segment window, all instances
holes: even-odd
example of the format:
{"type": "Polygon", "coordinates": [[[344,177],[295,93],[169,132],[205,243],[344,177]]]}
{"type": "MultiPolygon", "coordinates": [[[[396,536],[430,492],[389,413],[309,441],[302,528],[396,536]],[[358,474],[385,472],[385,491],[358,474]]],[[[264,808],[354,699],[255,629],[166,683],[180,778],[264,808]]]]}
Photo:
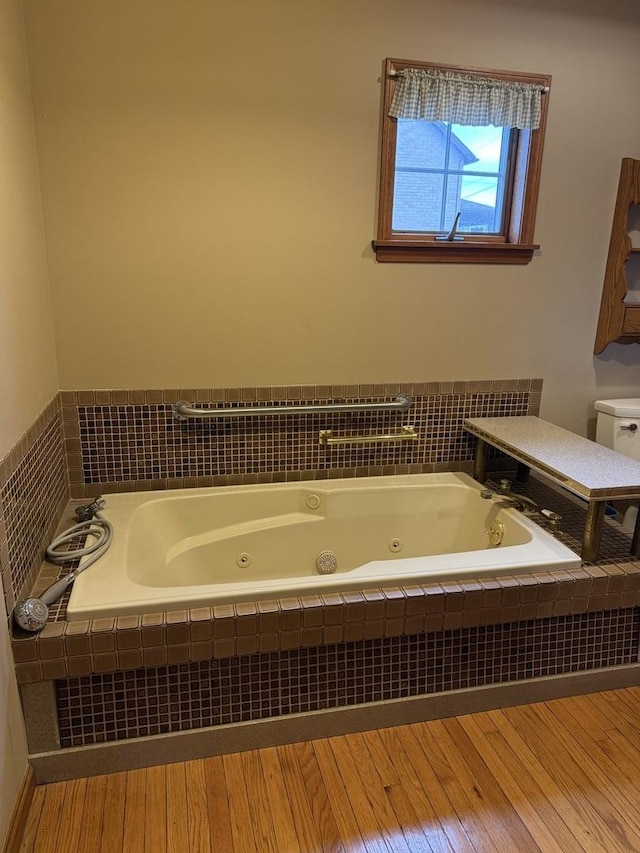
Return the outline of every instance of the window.
{"type": "Polygon", "coordinates": [[[379,262],[455,262],[528,264],[538,246],[533,243],[533,236],[550,76],[488,71],[389,59],[385,63],[386,80],[383,109],[382,152],[377,239],[372,242],[379,262]]]}

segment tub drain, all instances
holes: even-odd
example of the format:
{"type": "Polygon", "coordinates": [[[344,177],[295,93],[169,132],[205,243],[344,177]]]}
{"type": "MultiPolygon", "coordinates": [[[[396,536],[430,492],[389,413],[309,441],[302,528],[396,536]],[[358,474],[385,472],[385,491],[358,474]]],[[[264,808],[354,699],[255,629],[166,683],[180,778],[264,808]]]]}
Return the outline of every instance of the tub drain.
{"type": "Polygon", "coordinates": [[[319,553],[315,561],[317,570],[321,574],[327,574],[334,573],[337,568],[337,558],[334,552],[330,550],[325,550],[319,553]]]}
{"type": "Polygon", "coordinates": [[[246,568],[251,564],[252,560],[251,554],[247,552],[242,552],[237,556],[236,561],[237,565],[242,568],[246,568]]]}
{"type": "Polygon", "coordinates": [[[493,547],[500,546],[503,540],[505,532],[505,526],[500,522],[495,520],[488,529],[484,531],[489,538],[489,545],[493,547]]]}

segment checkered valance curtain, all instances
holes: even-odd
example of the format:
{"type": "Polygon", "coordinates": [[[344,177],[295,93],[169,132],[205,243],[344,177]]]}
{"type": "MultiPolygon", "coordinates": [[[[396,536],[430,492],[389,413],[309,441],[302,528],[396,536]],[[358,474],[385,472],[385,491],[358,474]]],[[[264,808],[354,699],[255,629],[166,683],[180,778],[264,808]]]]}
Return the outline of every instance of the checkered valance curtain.
{"type": "Polygon", "coordinates": [[[397,80],[389,114],[393,117],[404,119],[421,119],[431,121],[449,121],[460,125],[509,127],[521,129],[536,129],[540,123],[542,89],[540,85],[485,78],[453,72],[408,68],[397,72],[397,80]]]}

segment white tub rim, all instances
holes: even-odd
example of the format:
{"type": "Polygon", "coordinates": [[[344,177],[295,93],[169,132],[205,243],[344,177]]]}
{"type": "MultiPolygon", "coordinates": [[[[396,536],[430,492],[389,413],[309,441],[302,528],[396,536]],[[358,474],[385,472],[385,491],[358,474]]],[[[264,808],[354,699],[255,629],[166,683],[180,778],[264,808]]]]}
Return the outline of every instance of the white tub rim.
{"type": "MultiPolygon", "coordinates": [[[[111,566],[122,556],[123,540],[116,537],[112,552],[78,577],[68,606],[67,617],[69,621],[155,612],[163,612],[245,602],[270,601],[320,595],[316,576],[298,584],[295,592],[269,581],[253,583],[250,596],[245,589],[235,596],[230,589],[218,589],[214,595],[210,588],[203,590],[190,589],[188,593],[169,596],[160,588],[132,595],[128,583],[121,572],[108,584],[103,574],[106,568],[103,562],[108,560],[111,566]]],[[[240,485],[106,495],[105,515],[109,517],[109,500],[119,503],[122,513],[141,503],[157,501],[193,500],[204,495],[242,494],[247,491],[302,490],[313,492],[401,487],[407,488],[443,484],[459,484],[479,492],[483,487],[464,472],[442,472],[430,474],[407,474],[358,478],[354,477],[291,481],[286,483],[240,485]]],[[[464,561],[454,559],[445,576],[432,578],[421,577],[417,567],[400,578],[396,572],[389,578],[368,583],[351,584],[338,579],[339,589],[327,585],[326,592],[349,592],[432,585],[463,580],[573,569],[581,565],[581,558],[529,519],[512,509],[501,509],[507,516],[515,514],[519,523],[525,526],[539,542],[543,542],[546,559],[505,564],[499,550],[487,552],[475,574],[469,572],[469,567],[456,565],[464,561]]]]}

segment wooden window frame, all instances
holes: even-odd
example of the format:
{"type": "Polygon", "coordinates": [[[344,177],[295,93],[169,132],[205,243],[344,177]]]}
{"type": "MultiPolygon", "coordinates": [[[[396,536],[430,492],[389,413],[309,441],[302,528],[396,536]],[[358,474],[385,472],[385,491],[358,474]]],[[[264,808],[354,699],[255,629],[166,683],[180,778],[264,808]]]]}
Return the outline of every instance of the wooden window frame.
{"type": "Polygon", "coordinates": [[[545,75],[446,65],[387,58],[384,65],[384,84],[377,238],[371,242],[378,262],[528,264],[539,246],[533,242],[536,211],[538,198],[551,75],[545,75]],[[547,90],[542,99],[540,127],[534,130],[517,131],[513,169],[506,209],[506,221],[503,235],[464,235],[464,240],[449,242],[435,239],[435,234],[415,235],[392,231],[392,218],[395,169],[397,119],[388,116],[398,72],[406,68],[436,69],[512,81],[537,84],[547,90]]]}

